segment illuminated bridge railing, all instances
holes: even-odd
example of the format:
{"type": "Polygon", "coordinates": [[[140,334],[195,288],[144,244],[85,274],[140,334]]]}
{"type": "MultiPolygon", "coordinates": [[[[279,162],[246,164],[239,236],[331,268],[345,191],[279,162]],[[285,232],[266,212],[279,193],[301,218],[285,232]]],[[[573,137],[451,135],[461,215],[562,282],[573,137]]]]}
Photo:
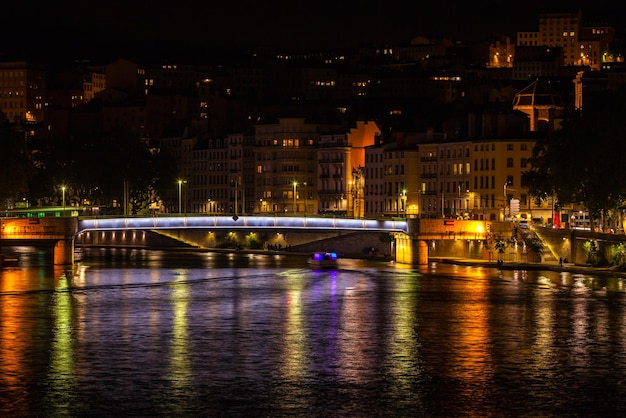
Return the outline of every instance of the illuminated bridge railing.
{"type": "Polygon", "coordinates": [[[400,232],[408,233],[408,223],[403,220],[344,219],[340,218],[250,216],[240,216],[236,221],[230,216],[179,216],[177,217],[163,217],[89,218],[79,219],[78,224],[78,233],[85,231],[120,230],[136,230],[181,229],[193,228],[198,229],[293,229],[329,230],[337,229],[359,231],[400,232]]]}

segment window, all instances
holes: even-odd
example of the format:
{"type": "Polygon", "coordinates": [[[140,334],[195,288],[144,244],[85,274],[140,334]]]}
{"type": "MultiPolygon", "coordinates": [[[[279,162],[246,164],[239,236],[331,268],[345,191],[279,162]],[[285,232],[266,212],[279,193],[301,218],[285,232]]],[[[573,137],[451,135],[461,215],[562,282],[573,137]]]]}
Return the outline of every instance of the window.
{"type": "Polygon", "coordinates": [[[513,158],[507,158],[507,167],[510,168],[514,167],[514,165],[513,158]]]}

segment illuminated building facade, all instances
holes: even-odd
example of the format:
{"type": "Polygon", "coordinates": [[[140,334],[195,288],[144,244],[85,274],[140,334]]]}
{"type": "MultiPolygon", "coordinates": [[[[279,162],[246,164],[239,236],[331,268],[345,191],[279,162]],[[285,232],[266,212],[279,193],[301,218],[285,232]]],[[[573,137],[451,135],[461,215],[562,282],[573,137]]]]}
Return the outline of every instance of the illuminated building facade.
{"type": "Polygon", "coordinates": [[[317,210],[313,205],[317,202],[316,187],[317,144],[319,140],[318,125],[306,123],[304,118],[280,118],[277,123],[256,125],[255,130],[255,212],[266,213],[303,215],[317,210]]]}
{"type": "Polygon", "coordinates": [[[517,46],[537,46],[562,48],[564,66],[586,66],[594,70],[600,70],[603,62],[607,60],[619,59],[607,54],[610,42],[615,38],[615,29],[610,25],[602,23],[598,24],[587,24],[583,22],[582,10],[578,9],[574,11],[563,11],[540,13],[539,18],[539,27],[537,32],[528,31],[517,33],[517,46]]]}
{"type": "Polygon", "coordinates": [[[21,123],[35,123],[44,121],[45,111],[45,106],[47,94],[47,73],[44,67],[28,62],[0,62],[0,111],[2,111],[10,122],[21,123]]]}

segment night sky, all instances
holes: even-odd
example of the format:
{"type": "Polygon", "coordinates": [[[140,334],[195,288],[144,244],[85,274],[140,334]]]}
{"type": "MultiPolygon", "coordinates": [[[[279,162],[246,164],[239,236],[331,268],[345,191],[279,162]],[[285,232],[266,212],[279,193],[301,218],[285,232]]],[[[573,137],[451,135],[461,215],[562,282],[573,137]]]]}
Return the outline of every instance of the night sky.
{"type": "Polygon", "coordinates": [[[230,48],[268,46],[296,49],[346,47],[377,43],[408,43],[414,36],[443,37],[465,40],[479,37],[486,32],[500,32],[514,37],[516,31],[537,30],[539,12],[546,7],[582,7],[584,18],[602,14],[613,19],[620,14],[616,2],[607,0],[569,2],[529,0],[517,4],[500,0],[466,1],[441,0],[425,5],[423,1],[410,2],[395,0],[348,2],[324,0],[294,0],[281,2],[268,0],[210,1],[191,0],[153,1],[115,0],[101,2],[66,0],[55,1],[33,0],[29,2],[10,2],[2,6],[0,57],[17,55],[34,56],[38,54],[76,56],[90,54],[90,45],[120,56],[147,45],[164,54],[191,51],[198,45],[230,48]]]}

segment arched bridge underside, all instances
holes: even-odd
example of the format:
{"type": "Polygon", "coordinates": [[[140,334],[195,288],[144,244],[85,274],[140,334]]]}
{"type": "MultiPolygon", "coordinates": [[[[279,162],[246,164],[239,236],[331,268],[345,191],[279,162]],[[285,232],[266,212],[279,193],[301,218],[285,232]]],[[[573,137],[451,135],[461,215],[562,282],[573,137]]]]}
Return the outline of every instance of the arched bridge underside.
{"type": "Polygon", "coordinates": [[[328,218],[304,217],[278,217],[244,216],[237,217],[223,216],[182,216],[176,217],[124,218],[107,218],[79,219],[77,233],[87,231],[126,230],[149,230],[188,229],[192,228],[201,229],[253,229],[257,230],[268,229],[274,230],[279,229],[318,230],[322,231],[333,230],[359,231],[399,233],[409,234],[408,223],[404,220],[383,220],[328,218]]]}

